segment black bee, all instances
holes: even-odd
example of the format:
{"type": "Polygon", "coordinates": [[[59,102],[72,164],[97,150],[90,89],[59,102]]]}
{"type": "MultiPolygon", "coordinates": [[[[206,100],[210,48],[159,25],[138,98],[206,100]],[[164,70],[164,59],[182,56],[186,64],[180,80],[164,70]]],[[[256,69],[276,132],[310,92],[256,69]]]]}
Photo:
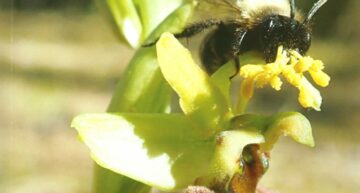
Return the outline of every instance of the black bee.
{"type": "Polygon", "coordinates": [[[205,68],[209,74],[213,73],[220,67],[230,60],[234,60],[236,66],[237,74],[240,66],[239,55],[252,50],[259,51],[267,63],[275,61],[277,49],[281,44],[286,49],[296,50],[301,54],[305,54],[309,48],[311,43],[311,20],[313,16],[327,0],[318,0],[303,20],[300,13],[296,11],[294,0],[213,0],[199,0],[199,4],[203,3],[215,5],[215,10],[225,8],[230,15],[225,19],[209,19],[195,23],[186,27],[183,32],[174,35],[178,38],[190,37],[212,27],[216,28],[205,37],[200,53],[200,57],[205,68]]]}

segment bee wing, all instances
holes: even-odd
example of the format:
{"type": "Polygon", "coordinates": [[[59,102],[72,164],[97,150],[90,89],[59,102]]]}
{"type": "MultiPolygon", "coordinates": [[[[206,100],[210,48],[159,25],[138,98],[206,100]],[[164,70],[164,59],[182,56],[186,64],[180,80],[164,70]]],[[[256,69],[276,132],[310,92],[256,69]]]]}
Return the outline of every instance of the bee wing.
{"type": "Polygon", "coordinates": [[[266,10],[277,13],[281,15],[290,16],[290,5],[289,0],[197,0],[198,4],[196,12],[198,17],[204,19],[202,18],[207,18],[216,16],[216,18],[227,19],[241,19],[253,16],[265,11],[266,13],[266,10]]]}
{"type": "Polygon", "coordinates": [[[232,0],[199,0],[199,4],[206,4],[210,5],[215,6],[218,8],[232,11],[241,13],[241,9],[237,4],[238,1],[232,0]]]}
{"type": "Polygon", "coordinates": [[[241,7],[238,6],[235,0],[198,0],[197,2],[198,4],[196,10],[196,17],[202,19],[207,18],[211,18],[215,17],[221,19],[232,19],[240,17],[242,11],[241,7]]]}
{"type": "Polygon", "coordinates": [[[268,10],[279,14],[282,15],[290,16],[290,1],[288,0],[234,0],[236,1],[236,5],[242,9],[243,11],[241,16],[246,17],[250,15],[255,15],[259,12],[263,12],[264,10],[268,10]]]}

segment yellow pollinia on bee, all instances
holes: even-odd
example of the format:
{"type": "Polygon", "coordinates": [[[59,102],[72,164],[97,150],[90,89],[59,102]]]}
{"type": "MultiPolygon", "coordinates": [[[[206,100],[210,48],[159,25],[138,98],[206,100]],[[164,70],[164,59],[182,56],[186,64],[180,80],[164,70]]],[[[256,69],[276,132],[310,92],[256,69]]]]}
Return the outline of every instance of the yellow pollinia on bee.
{"type": "Polygon", "coordinates": [[[330,78],[324,71],[323,73],[324,65],[321,60],[315,60],[309,56],[303,56],[294,50],[286,51],[280,45],[277,52],[276,60],[272,63],[264,64],[248,64],[241,67],[240,72],[240,76],[244,78],[242,90],[244,95],[250,97],[252,96],[253,86],[260,88],[268,84],[276,90],[280,90],[283,82],[280,77],[281,74],[286,80],[288,82],[299,90],[299,95],[298,100],[301,105],[306,108],[313,108],[319,111],[320,109],[322,99],[320,93],[307,79],[304,74],[304,73],[308,72],[315,83],[321,87],[325,87],[329,84],[330,78]]]}

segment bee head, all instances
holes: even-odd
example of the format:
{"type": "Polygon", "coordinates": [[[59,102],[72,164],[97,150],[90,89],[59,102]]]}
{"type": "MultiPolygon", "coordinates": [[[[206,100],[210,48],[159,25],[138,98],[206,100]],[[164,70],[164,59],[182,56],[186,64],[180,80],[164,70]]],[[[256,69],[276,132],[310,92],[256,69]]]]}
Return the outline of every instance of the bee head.
{"type": "Polygon", "coordinates": [[[311,31],[308,25],[302,23],[294,19],[285,16],[277,15],[272,15],[261,24],[260,36],[260,40],[266,62],[272,62],[275,60],[278,47],[281,46],[288,50],[295,50],[304,55],[309,48],[311,43],[311,31]]]}

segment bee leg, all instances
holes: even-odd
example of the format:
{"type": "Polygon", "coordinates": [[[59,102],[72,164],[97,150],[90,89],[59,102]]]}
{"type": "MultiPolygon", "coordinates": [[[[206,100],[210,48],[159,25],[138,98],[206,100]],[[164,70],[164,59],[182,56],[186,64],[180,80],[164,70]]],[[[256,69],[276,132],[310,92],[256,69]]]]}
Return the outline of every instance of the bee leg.
{"type": "MultiPolygon", "coordinates": [[[[222,24],[222,20],[210,19],[208,20],[207,20],[192,24],[186,27],[182,32],[174,34],[175,37],[178,38],[186,38],[191,37],[197,34],[202,32],[207,29],[213,26],[217,26],[222,24]]],[[[149,47],[155,45],[159,39],[159,38],[154,41],[149,43],[143,44],[142,47],[149,47]]]]}
{"type": "Polygon", "coordinates": [[[188,26],[180,33],[174,34],[175,37],[178,38],[190,37],[202,32],[207,29],[213,26],[217,26],[222,24],[222,20],[210,19],[208,20],[207,20],[192,24],[188,26]]]}
{"type": "Polygon", "coordinates": [[[231,80],[232,79],[239,73],[240,67],[240,62],[239,57],[235,57],[234,60],[235,68],[235,72],[232,76],[231,75],[229,79],[231,80]]]}
{"type": "Polygon", "coordinates": [[[240,69],[240,61],[239,57],[241,49],[241,46],[243,41],[246,34],[246,33],[247,32],[240,29],[236,31],[235,36],[237,38],[235,38],[233,43],[232,50],[235,67],[235,73],[229,78],[231,79],[233,78],[239,73],[240,69]]]}

